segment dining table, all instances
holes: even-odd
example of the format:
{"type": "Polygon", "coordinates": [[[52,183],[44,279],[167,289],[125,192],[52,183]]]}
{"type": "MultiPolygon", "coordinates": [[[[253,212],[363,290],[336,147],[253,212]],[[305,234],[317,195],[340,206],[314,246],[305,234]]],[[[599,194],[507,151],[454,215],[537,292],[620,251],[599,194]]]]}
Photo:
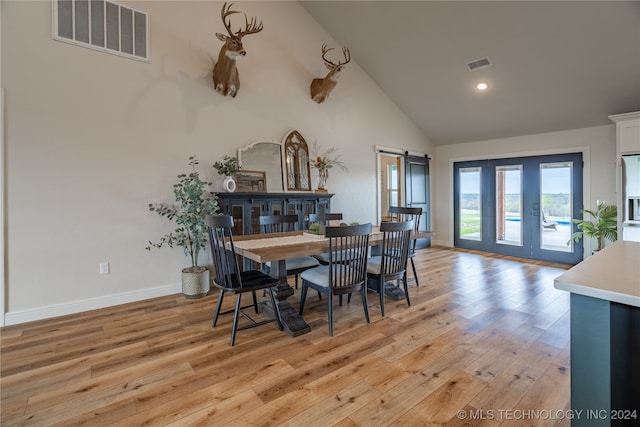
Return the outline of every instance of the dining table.
{"type": "MultiPolygon", "coordinates": [[[[234,236],[234,246],[236,254],[241,256],[248,260],[263,264],[270,263],[269,274],[279,279],[278,287],[273,291],[285,332],[294,337],[310,332],[311,328],[300,314],[287,300],[295,291],[289,284],[287,279],[286,260],[297,257],[318,255],[329,251],[329,239],[321,235],[312,234],[306,231],[283,232],[234,236]]],[[[390,282],[383,286],[385,294],[399,300],[404,298],[404,291],[390,282]]],[[[383,234],[378,226],[373,226],[369,239],[369,246],[378,246],[382,244],[383,234]]],[[[412,239],[417,239],[431,237],[434,233],[429,231],[412,232],[412,239]]],[[[262,303],[262,308],[268,315],[276,315],[270,301],[262,303]]]]}

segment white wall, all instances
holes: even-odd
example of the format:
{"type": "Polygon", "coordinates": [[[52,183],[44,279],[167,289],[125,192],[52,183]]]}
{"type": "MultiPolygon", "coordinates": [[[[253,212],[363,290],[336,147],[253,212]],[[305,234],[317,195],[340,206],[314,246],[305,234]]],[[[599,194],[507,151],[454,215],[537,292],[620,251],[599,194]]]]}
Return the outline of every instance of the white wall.
{"type": "Polygon", "coordinates": [[[148,239],[155,240],[173,225],[147,209],[148,202],[172,202],[171,188],[177,174],[186,171],[187,158],[195,154],[202,161],[199,170],[221,189],[221,177],[209,166],[223,155],[236,153],[237,148],[257,140],[280,140],[289,129],[298,129],[309,142],[338,147],[350,173],[335,171],[329,179],[329,190],[336,193],[331,208],[344,213],[346,221],[375,221],[376,167],[375,145],[398,147],[413,151],[434,152],[431,143],[383,93],[357,64],[357,51],[330,98],[322,106],[311,101],[308,91],[311,79],[327,73],[319,53],[323,41],[338,46],[297,2],[237,2],[235,7],[264,21],[264,31],[244,38],[247,56],[238,60],[241,85],[237,98],[225,98],[212,89],[211,70],[221,44],[214,35],[224,29],[219,17],[222,2],[154,1],[127,2],[132,6],[150,13],[152,63],[139,62],[51,40],[51,1],[1,1],[2,56],[0,86],[5,88],[7,175],[7,281],[5,287],[8,310],[6,324],[16,323],[179,291],[180,271],[189,262],[180,249],[145,252],[148,239]],[[111,263],[111,274],[98,275],[99,262],[111,263]]]}
{"type": "MultiPolygon", "coordinates": [[[[436,236],[432,243],[447,246],[453,246],[453,163],[459,161],[563,153],[582,152],[585,165],[583,173],[584,206],[593,209],[598,199],[614,203],[616,199],[615,187],[615,125],[604,126],[549,133],[523,136],[493,140],[436,147],[433,187],[437,188],[437,200],[433,208],[434,217],[432,221],[436,236]]],[[[591,253],[591,242],[587,239],[585,243],[585,253],[591,253]]]]}

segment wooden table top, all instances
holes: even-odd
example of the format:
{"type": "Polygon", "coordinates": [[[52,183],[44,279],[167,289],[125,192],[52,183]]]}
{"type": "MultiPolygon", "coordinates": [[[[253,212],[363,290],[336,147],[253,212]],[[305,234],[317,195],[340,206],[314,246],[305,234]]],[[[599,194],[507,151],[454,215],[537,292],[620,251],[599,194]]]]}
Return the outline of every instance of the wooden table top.
{"type": "MultiPolygon", "coordinates": [[[[320,254],[328,251],[329,247],[329,239],[318,235],[311,235],[302,231],[295,231],[293,232],[288,232],[234,236],[234,244],[236,253],[250,259],[260,263],[271,262],[303,256],[314,255],[320,254]]],[[[369,245],[377,245],[382,243],[383,234],[380,230],[378,226],[373,226],[369,239],[369,245]]],[[[420,231],[411,236],[416,239],[430,237],[435,233],[428,231],[420,231]]]]}

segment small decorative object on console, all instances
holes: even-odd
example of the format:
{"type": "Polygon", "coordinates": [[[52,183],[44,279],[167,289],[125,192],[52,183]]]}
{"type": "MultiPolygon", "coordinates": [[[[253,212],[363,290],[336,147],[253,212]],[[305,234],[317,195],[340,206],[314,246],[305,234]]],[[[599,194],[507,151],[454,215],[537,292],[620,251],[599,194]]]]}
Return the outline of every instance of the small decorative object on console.
{"type": "Polygon", "coordinates": [[[223,188],[228,192],[234,192],[236,189],[236,183],[233,178],[233,177],[241,168],[238,163],[237,157],[230,157],[226,155],[222,159],[222,161],[216,161],[212,166],[217,170],[219,174],[225,176],[223,183],[223,188]]]}
{"type": "Polygon", "coordinates": [[[338,149],[334,147],[328,149],[324,151],[320,151],[321,147],[314,142],[311,148],[311,156],[310,165],[314,168],[318,170],[318,188],[315,192],[322,193],[327,193],[326,185],[329,175],[329,168],[338,167],[348,173],[348,169],[344,163],[340,160],[338,156],[334,154],[338,149]]]}

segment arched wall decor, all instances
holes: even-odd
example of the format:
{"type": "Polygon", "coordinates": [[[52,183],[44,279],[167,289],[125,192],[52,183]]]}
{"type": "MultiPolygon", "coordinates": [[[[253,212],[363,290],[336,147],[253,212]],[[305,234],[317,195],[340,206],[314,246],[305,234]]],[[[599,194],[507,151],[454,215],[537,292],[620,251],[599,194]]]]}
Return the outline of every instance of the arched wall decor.
{"type": "Polygon", "coordinates": [[[299,132],[295,130],[291,130],[283,137],[283,154],[286,190],[289,191],[311,191],[311,178],[309,160],[309,153],[308,146],[305,140],[299,132]]]}

